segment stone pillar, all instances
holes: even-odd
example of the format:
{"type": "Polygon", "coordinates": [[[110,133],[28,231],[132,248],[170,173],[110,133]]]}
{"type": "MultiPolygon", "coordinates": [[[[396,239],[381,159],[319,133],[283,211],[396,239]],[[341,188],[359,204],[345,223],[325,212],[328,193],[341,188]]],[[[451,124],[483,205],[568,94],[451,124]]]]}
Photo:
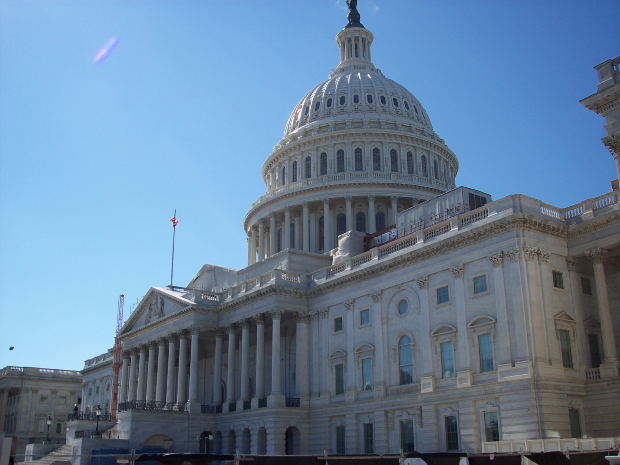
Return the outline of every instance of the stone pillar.
{"type": "Polygon", "coordinates": [[[310,250],[309,245],[310,241],[309,228],[309,208],[307,203],[304,203],[302,209],[302,219],[303,225],[302,223],[303,243],[303,250],[307,252],[310,250]]]}
{"type": "Polygon", "coordinates": [[[155,383],[155,369],[156,347],[154,343],[149,343],[148,350],[148,367],[147,372],[146,393],[145,398],[146,402],[152,402],[153,398],[155,383]]]}
{"type": "Polygon", "coordinates": [[[392,210],[391,224],[396,224],[397,220],[397,204],[398,198],[396,197],[392,197],[390,198],[391,202],[391,212],[392,210]]]}
{"type": "Polygon", "coordinates": [[[198,377],[199,355],[199,330],[195,328],[191,332],[190,359],[189,382],[189,406],[188,411],[191,413],[199,413],[201,409],[201,403],[199,397],[198,377]]]}
{"type": "Polygon", "coordinates": [[[167,365],[166,348],[165,339],[161,338],[158,342],[158,350],[157,373],[155,401],[161,403],[165,402],[165,377],[167,365]]]}
{"type": "Polygon", "coordinates": [[[171,408],[175,400],[175,380],[176,344],[176,336],[171,334],[168,338],[167,382],[166,387],[166,394],[165,398],[166,402],[166,407],[171,408]]]}
{"type": "MultiPolygon", "coordinates": [[[[132,350],[130,356],[130,371],[129,376],[128,397],[128,401],[136,401],[137,373],[137,354],[135,350],[132,350]]],[[[85,397],[82,398],[85,399],[85,397]]]]}
{"type": "Polygon", "coordinates": [[[280,359],[281,355],[280,348],[280,328],[281,312],[273,312],[272,315],[272,374],[271,372],[272,380],[271,393],[268,400],[268,406],[273,407],[282,405],[283,397],[281,391],[281,363],[280,359]]]}
{"type": "Polygon", "coordinates": [[[586,349],[587,336],[585,332],[583,312],[583,303],[580,277],[577,272],[578,263],[572,260],[567,260],[567,266],[569,279],[570,299],[572,303],[575,314],[576,326],[576,344],[577,348],[576,353],[576,362],[575,366],[582,368],[588,366],[588,357],[586,349]]]}
{"type": "Polygon", "coordinates": [[[256,320],[256,379],[255,396],[257,400],[265,397],[265,386],[264,363],[264,319],[260,315],[256,320]]]}
{"type": "Polygon", "coordinates": [[[354,229],[353,222],[352,197],[346,197],[345,200],[345,204],[346,204],[345,208],[346,222],[346,231],[350,231],[354,229]]]}
{"type": "Polygon", "coordinates": [[[248,254],[249,252],[248,263],[250,265],[256,263],[256,235],[254,226],[250,227],[249,235],[248,254]]]}
{"type": "Polygon", "coordinates": [[[309,376],[308,369],[309,359],[308,324],[309,318],[305,315],[301,315],[297,317],[296,328],[296,375],[297,393],[301,400],[305,403],[310,391],[309,384],[309,376]]]}
{"type": "Polygon", "coordinates": [[[142,346],[139,351],[138,374],[138,383],[136,395],[136,401],[144,401],[145,399],[146,363],[146,347],[142,346]]]}
{"type": "MultiPolygon", "coordinates": [[[[241,361],[240,400],[243,401],[249,400],[249,326],[248,321],[244,320],[241,325],[241,361]]],[[[240,408],[243,409],[243,404],[240,408]]]]}
{"type": "Polygon", "coordinates": [[[187,399],[187,336],[185,333],[181,333],[179,337],[179,361],[177,383],[177,403],[179,410],[183,410],[187,399]]]}
{"type": "Polygon", "coordinates": [[[231,326],[228,329],[228,331],[227,363],[228,363],[227,369],[226,402],[230,403],[235,401],[235,391],[234,387],[235,381],[235,363],[236,339],[235,328],[231,326]]]}
{"type": "Polygon", "coordinates": [[[609,301],[607,285],[603,261],[603,256],[606,251],[605,249],[597,248],[587,252],[587,255],[591,257],[593,264],[597,301],[603,348],[604,363],[601,366],[601,373],[603,376],[603,371],[608,371],[610,376],[614,374],[617,376],[616,366],[618,361],[614,334],[613,323],[609,301]]]}
{"type": "Polygon", "coordinates": [[[214,362],[213,385],[213,405],[220,405],[222,402],[221,383],[222,369],[222,358],[223,334],[221,331],[217,331],[215,335],[215,349],[214,362]]]}
{"type": "Polygon", "coordinates": [[[420,325],[422,329],[421,333],[420,352],[422,355],[422,373],[420,391],[422,393],[434,391],[434,373],[432,359],[433,350],[430,335],[431,330],[430,325],[429,304],[428,285],[429,277],[425,276],[417,279],[417,283],[419,288],[420,300],[420,325]]]}
{"type": "Polygon", "coordinates": [[[290,213],[290,209],[286,207],[284,215],[284,219],[283,236],[283,249],[287,249],[291,248],[290,237],[290,224],[291,220],[290,213]]]}
{"type": "MultiPolygon", "coordinates": [[[[356,397],[355,363],[354,356],[354,341],[352,337],[346,337],[346,351],[345,374],[345,397],[347,402],[354,402],[356,397]]],[[[346,310],[344,323],[345,325],[345,334],[355,334],[355,309],[354,300],[345,301],[345,308],[346,310]]]]}
{"type": "Polygon", "coordinates": [[[316,209],[310,210],[310,224],[309,228],[310,240],[310,252],[318,252],[317,219],[316,209]]]}
{"type": "Polygon", "coordinates": [[[324,200],[323,203],[324,232],[324,252],[329,252],[333,248],[333,244],[332,221],[329,200],[324,200]]]}
{"type": "MultiPolygon", "coordinates": [[[[123,353],[122,357],[122,361],[121,374],[119,394],[119,403],[123,403],[127,402],[127,391],[128,377],[129,359],[127,355],[123,353]]],[[[2,427],[4,423],[0,423],[0,427],[2,427]]]]}
{"type": "Polygon", "coordinates": [[[375,198],[373,197],[368,197],[368,222],[369,228],[368,233],[371,234],[375,232],[376,232],[376,221],[375,202],[375,198]]]}
{"type": "Polygon", "coordinates": [[[276,235],[277,231],[276,226],[276,214],[274,213],[270,215],[269,221],[270,219],[269,234],[269,257],[277,253],[277,242],[276,235]]]}
{"type": "Polygon", "coordinates": [[[384,361],[384,341],[383,332],[384,328],[387,324],[387,320],[383,323],[382,318],[381,291],[371,294],[372,302],[371,312],[373,336],[375,343],[375,355],[373,365],[373,388],[375,397],[380,398],[385,396],[386,390],[385,368],[389,365],[384,361]]]}
{"type": "Polygon", "coordinates": [[[507,312],[507,303],[504,280],[504,273],[503,269],[504,261],[504,252],[489,257],[494,269],[493,274],[494,293],[496,298],[497,330],[494,343],[495,354],[497,358],[496,363],[497,366],[504,365],[511,365],[513,356],[512,351],[512,340],[509,327],[509,322],[507,312]]]}
{"type": "Polygon", "coordinates": [[[451,269],[454,277],[455,305],[457,325],[457,337],[455,350],[456,360],[455,370],[457,374],[457,387],[464,387],[471,386],[473,380],[472,373],[471,356],[469,344],[469,337],[466,318],[466,301],[464,289],[464,266],[460,265],[451,269]]]}
{"type": "Polygon", "coordinates": [[[261,261],[265,259],[265,242],[264,225],[264,221],[261,219],[258,224],[258,237],[259,245],[258,243],[259,248],[258,253],[258,260],[261,261]]]}

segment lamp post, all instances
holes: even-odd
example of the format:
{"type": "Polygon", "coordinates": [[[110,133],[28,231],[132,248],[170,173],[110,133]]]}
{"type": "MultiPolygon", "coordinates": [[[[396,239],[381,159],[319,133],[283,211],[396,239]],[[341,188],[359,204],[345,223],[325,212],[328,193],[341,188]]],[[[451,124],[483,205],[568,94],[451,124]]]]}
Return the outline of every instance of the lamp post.
{"type": "Polygon", "coordinates": [[[95,413],[96,413],[96,434],[98,437],[99,433],[99,419],[102,412],[100,405],[97,405],[95,413]]]}
{"type": "Polygon", "coordinates": [[[49,442],[49,431],[52,420],[50,415],[48,415],[48,417],[46,421],[47,428],[46,433],[46,442],[49,442]]]}

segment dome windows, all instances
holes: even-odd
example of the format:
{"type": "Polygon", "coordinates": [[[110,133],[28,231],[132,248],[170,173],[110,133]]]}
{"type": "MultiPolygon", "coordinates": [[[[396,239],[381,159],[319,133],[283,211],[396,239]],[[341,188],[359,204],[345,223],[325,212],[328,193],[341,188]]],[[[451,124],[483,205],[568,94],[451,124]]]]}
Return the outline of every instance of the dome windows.
{"type": "Polygon", "coordinates": [[[363,171],[363,157],[361,148],[356,148],[354,152],[354,165],[355,171],[363,171]]]}
{"type": "Polygon", "coordinates": [[[346,97],[343,95],[339,97],[339,104],[342,105],[340,106],[345,105],[346,101],[346,97]]]}
{"type": "Polygon", "coordinates": [[[311,157],[309,156],[307,156],[304,161],[305,177],[307,179],[311,177],[311,157]]]}
{"type": "Polygon", "coordinates": [[[359,100],[359,96],[358,94],[354,94],[353,97],[353,102],[354,104],[358,104],[360,99],[359,100]]]}
{"type": "Polygon", "coordinates": [[[396,150],[392,149],[390,152],[390,164],[391,172],[397,172],[399,171],[398,166],[398,155],[396,150]]]}
{"type": "Polygon", "coordinates": [[[327,154],[324,152],[323,151],[320,155],[320,175],[326,175],[327,173],[327,154]]]}
{"type": "Polygon", "coordinates": [[[416,114],[419,114],[417,107],[417,106],[414,105],[414,110],[416,114]]]}
{"type": "Polygon", "coordinates": [[[407,152],[407,173],[409,174],[413,174],[414,170],[413,156],[412,152],[407,152]]]}
{"type": "Polygon", "coordinates": [[[411,110],[410,109],[408,102],[405,100],[403,103],[404,106],[407,111],[411,110]]]}
{"type": "Polygon", "coordinates": [[[399,107],[399,103],[397,98],[393,98],[393,105],[397,108],[399,107]]]}
{"type": "Polygon", "coordinates": [[[422,155],[421,160],[422,176],[427,177],[428,177],[428,171],[427,160],[425,155],[422,155]]]}
{"type": "Polygon", "coordinates": [[[372,104],[373,102],[373,96],[371,94],[367,94],[367,96],[366,96],[368,104],[372,104]]]}
{"type": "Polygon", "coordinates": [[[309,110],[309,106],[306,106],[304,110],[304,115],[308,115],[309,110]]]}
{"type": "Polygon", "coordinates": [[[291,182],[297,182],[297,161],[294,161],[292,165],[292,170],[291,175],[292,179],[291,182]]]}
{"type": "Polygon", "coordinates": [[[382,105],[384,105],[388,102],[387,101],[385,97],[386,96],[381,95],[380,97],[380,101],[382,105]]]}
{"type": "Polygon", "coordinates": [[[319,110],[320,108],[320,103],[322,102],[318,101],[315,103],[314,110],[315,112],[319,110]]]}
{"type": "Polygon", "coordinates": [[[337,153],[337,172],[341,173],[345,171],[345,155],[343,150],[338,150],[337,153]]]}
{"type": "Polygon", "coordinates": [[[332,99],[330,96],[327,100],[326,105],[327,108],[330,108],[332,105],[333,100],[332,99]]]}
{"type": "Polygon", "coordinates": [[[380,151],[378,148],[374,148],[372,153],[373,165],[373,170],[376,171],[381,171],[381,158],[380,151]]]}

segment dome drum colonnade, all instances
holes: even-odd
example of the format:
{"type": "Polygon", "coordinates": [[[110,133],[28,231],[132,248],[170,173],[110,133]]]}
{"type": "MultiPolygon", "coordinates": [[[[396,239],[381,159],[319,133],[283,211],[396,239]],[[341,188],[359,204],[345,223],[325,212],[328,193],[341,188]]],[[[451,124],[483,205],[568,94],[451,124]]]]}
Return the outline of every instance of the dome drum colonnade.
{"type": "Polygon", "coordinates": [[[311,90],[294,109],[286,125],[284,137],[264,164],[262,173],[268,192],[254,203],[246,216],[244,225],[248,238],[248,264],[254,264],[288,247],[310,252],[327,253],[336,246],[338,234],[351,230],[373,233],[395,222],[397,211],[416,205],[453,188],[458,165],[456,157],[433,131],[428,115],[417,99],[400,85],[384,77],[369,59],[373,34],[361,26],[344,28],[337,36],[341,61],[328,80],[311,90]]]}

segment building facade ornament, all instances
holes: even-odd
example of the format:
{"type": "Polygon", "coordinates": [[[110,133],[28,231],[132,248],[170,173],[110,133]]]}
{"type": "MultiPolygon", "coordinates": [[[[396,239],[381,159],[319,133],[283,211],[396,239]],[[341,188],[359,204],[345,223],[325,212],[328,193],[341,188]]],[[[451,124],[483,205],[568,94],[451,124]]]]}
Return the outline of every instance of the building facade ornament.
{"type": "Polygon", "coordinates": [[[425,276],[420,278],[419,278],[416,280],[417,284],[420,289],[425,289],[427,286],[429,280],[429,276],[425,276]]]}
{"type": "Polygon", "coordinates": [[[355,299],[351,299],[344,302],[345,309],[348,311],[352,311],[354,307],[355,299]]]}
{"type": "Polygon", "coordinates": [[[586,256],[590,257],[593,263],[602,263],[607,253],[607,250],[603,248],[597,247],[599,248],[595,248],[588,250],[585,252],[586,256]]]}
{"type": "Polygon", "coordinates": [[[504,254],[505,253],[501,252],[500,253],[492,255],[488,257],[494,268],[495,267],[499,267],[503,265],[504,259],[504,254]]]}
{"type": "Polygon", "coordinates": [[[374,304],[376,304],[380,303],[381,299],[382,291],[382,289],[371,294],[371,297],[374,304]]]}
{"type": "Polygon", "coordinates": [[[548,262],[550,258],[550,253],[540,248],[534,248],[524,247],[523,250],[524,256],[527,260],[532,261],[537,260],[540,262],[548,262]]]}
{"type": "Polygon", "coordinates": [[[464,265],[459,265],[457,266],[453,267],[452,266],[451,271],[455,279],[462,279],[464,274],[464,265]]]}

